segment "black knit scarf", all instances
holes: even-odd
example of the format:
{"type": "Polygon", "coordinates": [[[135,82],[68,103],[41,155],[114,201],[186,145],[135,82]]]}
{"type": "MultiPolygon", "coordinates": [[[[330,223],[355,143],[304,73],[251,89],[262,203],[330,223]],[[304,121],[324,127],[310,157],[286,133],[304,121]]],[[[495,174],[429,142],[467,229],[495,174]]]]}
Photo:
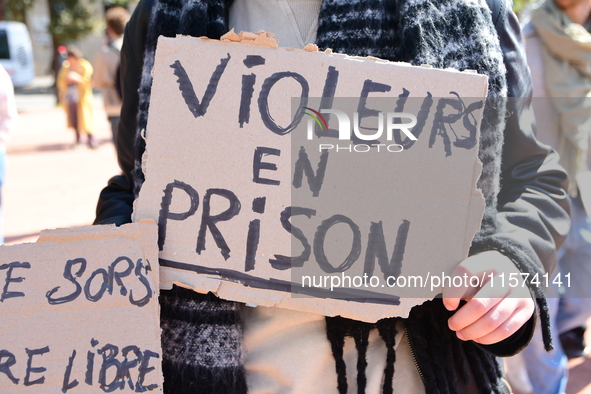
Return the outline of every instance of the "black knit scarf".
{"type": "MultiPolygon", "coordinates": [[[[525,272],[537,272],[536,264],[505,239],[496,239],[496,209],[503,139],[506,86],[503,57],[485,0],[324,0],[319,15],[317,43],[321,49],[331,48],[336,52],[408,62],[415,65],[428,64],[439,68],[472,69],[489,76],[489,90],[481,130],[479,157],[483,164],[483,171],[478,184],[485,196],[486,206],[482,229],[473,241],[471,253],[487,250],[499,250],[516,262],[518,268],[525,272]]],[[[161,294],[164,385],[166,393],[243,393],[247,392],[245,375],[241,360],[241,329],[238,305],[177,287],[161,294]]],[[[440,298],[414,308],[404,323],[422,372],[427,393],[455,393],[473,375],[480,392],[504,392],[499,382],[502,375],[495,358],[470,341],[460,341],[446,324],[451,314],[443,307],[440,298]]],[[[155,0],[146,45],[141,86],[134,176],[136,197],[143,182],[141,156],[145,148],[144,136],[150,97],[151,78],[156,42],[159,35],[173,37],[177,34],[218,38],[228,30],[227,17],[230,0],[155,0]]],[[[342,394],[348,390],[343,357],[344,336],[353,336],[359,353],[357,384],[359,394],[365,390],[365,356],[369,331],[377,328],[388,349],[383,393],[391,393],[395,359],[394,342],[397,319],[385,319],[373,324],[337,318],[327,318],[327,335],[332,347],[338,379],[335,385],[342,394]]],[[[543,319],[547,310],[543,296],[536,292],[543,319]]]]}

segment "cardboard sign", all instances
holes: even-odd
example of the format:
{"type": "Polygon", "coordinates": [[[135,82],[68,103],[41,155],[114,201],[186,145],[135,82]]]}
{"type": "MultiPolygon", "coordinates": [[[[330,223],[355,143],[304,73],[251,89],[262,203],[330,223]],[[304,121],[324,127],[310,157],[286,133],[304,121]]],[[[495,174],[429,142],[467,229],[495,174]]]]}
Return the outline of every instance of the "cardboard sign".
{"type": "MultiPolygon", "coordinates": [[[[487,89],[487,77],[473,73],[411,66],[407,64],[319,52],[247,45],[233,34],[220,41],[186,37],[160,38],[156,54],[144,160],[145,181],[134,209],[134,220],[149,219],[158,221],[162,289],[177,283],[200,292],[212,291],[222,298],[260,305],[275,306],[371,321],[387,316],[406,315],[411,307],[436,295],[448,274],[467,256],[471,239],[479,228],[485,201],[475,186],[482,167],[477,159],[479,125],[487,89]]],[[[269,40],[262,32],[248,44],[269,40]]]]}
{"type": "Polygon", "coordinates": [[[162,378],[159,318],[157,252],[156,248],[157,230],[155,223],[141,222],[120,227],[94,226],[63,230],[43,231],[37,243],[0,247],[0,392],[5,393],[99,393],[112,391],[123,392],[162,392],[162,378]]]}

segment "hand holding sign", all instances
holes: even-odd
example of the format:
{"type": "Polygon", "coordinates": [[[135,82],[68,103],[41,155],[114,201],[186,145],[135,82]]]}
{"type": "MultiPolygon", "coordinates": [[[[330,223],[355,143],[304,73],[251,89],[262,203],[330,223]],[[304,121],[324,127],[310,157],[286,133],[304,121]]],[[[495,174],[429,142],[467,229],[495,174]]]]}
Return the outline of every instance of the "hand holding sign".
{"type": "Polygon", "coordinates": [[[531,317],[535,309],[533,300],[520,272],[509,258],[496,251],[488,251],[470,257],[463,261],[452,273],[450,277],[458,277],[481,278],[473,283],[468,281],[457,287],[451,283],[443,290],[443,302],[448,310],[458,310],[449,320],[449,328],[457,332],[458,339],[471,340],[485,345],[499,342],[509,337],[524,325],[531,317]],[[461,300],[467,300],[466,304],[459,307],[461,300]],[[514,283],[509,283],[510,278],[515,278],[514,283]]]}

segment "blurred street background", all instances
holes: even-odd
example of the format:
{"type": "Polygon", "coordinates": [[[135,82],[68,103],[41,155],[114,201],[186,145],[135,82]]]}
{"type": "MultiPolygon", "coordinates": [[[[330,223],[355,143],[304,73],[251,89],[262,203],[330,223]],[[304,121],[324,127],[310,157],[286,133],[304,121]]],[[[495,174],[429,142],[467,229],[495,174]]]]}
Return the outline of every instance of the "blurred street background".
{"type": "Polygon", "coordinates": [[[74,149],[75,135],[73,130],[67,128],[64,110],[56,104],[52,88],[53,77],[40,77],[26,87],[16,91],[16,100],[19,113],[19,126],[7,146],[8,163],[3,206],[4,214],[5,244],[11,244],[35,241],[41,229],[72,227],[92,224],[97,200],[101,189],[105,186],[110,177],[119,173],[114,146],[111,140],[111,133],[99,94],[95,95],[94,109],[97,141],[100,146],[96,149],[81,147],[74,149]]]}

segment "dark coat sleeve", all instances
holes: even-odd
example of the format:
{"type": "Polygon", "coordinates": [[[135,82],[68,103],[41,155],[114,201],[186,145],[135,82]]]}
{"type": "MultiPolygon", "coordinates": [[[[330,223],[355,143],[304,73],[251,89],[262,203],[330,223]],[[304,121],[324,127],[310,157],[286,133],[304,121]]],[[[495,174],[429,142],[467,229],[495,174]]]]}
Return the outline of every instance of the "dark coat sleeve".
{"type": "Polygon", "coordinates": [[[509,2],[502,1],[506,6],[501,11],[503,16],[495,24],[499,37],[504,56],[504,60],[507,71],[508,99],[507,117],[502,163],[501,188],[499,196],[499,221],[509,236],[513,228],[523,228],[527,230],[527,242],[524,247],[529,246],[529,254],[538,259],[545,272],[552,272],[556,264],[556,252],[566,238],[570,227],[570,201],[566,193],[568,183],[566,171],[560,166],[558,154],[548,146],[541,144],[535,137],[535,118],[531,103],[532,97],[532,78],[526,60],[519,22],[513,12],[509,2]]]}
{"type": "MultiPolygon", "coordinates": [[[[501,186],[498,201],[497,222],[495,232],[482,237],[473,243],[472,253],[492,249],[498,250],[512,259],[521,271],[541,275],[552,272],[556,264],[556,252],[567,236],[570,225],[570,202],[566,193],[567,175],[559,163],[558,154],[549,147],[538,142],[535,137],[535,119],[531,104],[532,90],[532,79],[526,60],[519,22],[513,11],[509,0],[489,1],[495,27],[498,34],[507,71],[508,99],[502,161],[501,186]]],[[[522,350],[530,341],[536,326],[535,314],[530,321],[511,337],[496,344],[482,347],[498,356],[509,356],[522,350]]],[[[539,308],[543,309],[545,302],[540,302],[541,293],[532,291],[539,308]]],[[[547,310],[541,310],[543,326],[547,324],[547,310]]]]}
{"type": "Polygon", "coordinates": [[[134,199],[133,189],[134,191],[133,179],[131,174],[135,164],[135,139],[139,98],[138,93],[142,74],[143,54],[146,39],[153,0],[144,0],[139,3],[126,27],[121,54],[121,76],[123,100],[117,140],[117,155],[122,174],[111,178],[108,184],[102,191],[98,201],[95,224],[114,224],[119,225],[131,222],[132,207],[134,199]]]}

